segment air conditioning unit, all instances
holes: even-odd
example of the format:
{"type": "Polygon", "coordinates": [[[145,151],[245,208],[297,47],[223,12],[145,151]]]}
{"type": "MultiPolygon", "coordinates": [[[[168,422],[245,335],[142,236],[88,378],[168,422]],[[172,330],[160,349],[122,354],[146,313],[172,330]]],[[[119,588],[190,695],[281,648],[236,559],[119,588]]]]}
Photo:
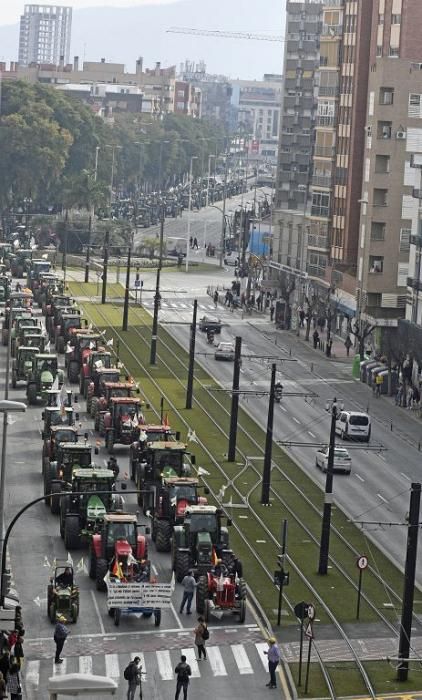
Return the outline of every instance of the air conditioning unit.
{"type": "Polygon", "coordinates": [[[407,139],[406,138],[406,132],[401,130],[398,130],[396,133],[396,139],[401,140],[407,139]]]}

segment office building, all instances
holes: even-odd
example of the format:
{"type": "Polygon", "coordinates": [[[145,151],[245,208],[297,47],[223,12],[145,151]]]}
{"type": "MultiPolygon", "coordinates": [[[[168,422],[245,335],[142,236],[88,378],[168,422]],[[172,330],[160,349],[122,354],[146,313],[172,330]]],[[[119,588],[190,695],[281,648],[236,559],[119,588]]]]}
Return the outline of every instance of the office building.
{"type": "Polygon", "coordinates": [[[27,66],[40,63],[64,66],[69,60],[71,32],[72,8],[46,5],[35,5],[29,4],[24,6],[24,13],[20,19],[19,50],[18,59],[20,66],[27,66]]]}

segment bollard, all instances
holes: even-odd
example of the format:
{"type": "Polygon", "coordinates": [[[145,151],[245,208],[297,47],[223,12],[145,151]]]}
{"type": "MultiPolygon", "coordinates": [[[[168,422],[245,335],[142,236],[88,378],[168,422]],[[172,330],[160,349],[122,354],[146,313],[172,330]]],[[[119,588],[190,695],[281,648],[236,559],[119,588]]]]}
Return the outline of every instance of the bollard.
{"type": "Polygon", "coordinates": [[[390,431],[393,431],[393,424],[391,420],[390,425],[390,431]]]}
{"type": "Polygon", "coordinates": [[[291,347],[289,350],[289,355],[291,358],[292,352],[291,347]]]}
{"type": "Polygon", "coordinates": [[[314,366],[312,362],[311,364],[311,372],[315,371],[314,370],[314,366]]]}

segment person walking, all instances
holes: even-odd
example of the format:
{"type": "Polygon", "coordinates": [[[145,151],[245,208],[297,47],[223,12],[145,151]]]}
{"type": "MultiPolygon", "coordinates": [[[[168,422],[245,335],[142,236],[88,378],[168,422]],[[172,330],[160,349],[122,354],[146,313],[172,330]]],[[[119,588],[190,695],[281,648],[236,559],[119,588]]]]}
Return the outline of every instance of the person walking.
{"type": "Polygon", "coordinates": [[[10,653],[8,649],[5,649],[1,655],[0,658],[0,671],[3,675],[4,679],[7,679],[8,671],[9,673],[10,663],[10,653]]]}
{"type": "Polygon", "coordinates": [[[178,700],[181,689],[183,689],[183,700],[187,700],[187,693],[189,684],[189,680],[191,675],[191,667],[186,662],[186,656],[182,654],[179,664],[175,667],[175,673],[177,678],[176,687],[175,700],[178,700]]]}
{"type": "Polygon", "coordinates": [[[18,666],[19,670],[22,668],[22,659],[24,658],[23,645],[23,636],[26,631],[22,630],[17,639],[14,645],[11,650],[11,655],[15,660],[18,666]]]}
{"type": "Polygon", "coordinates": [[[267,655],[268,661],[268,666],[270,677],[270,681],[266,685],[267,687],[272,688],[277,688],[276,676],[275,672],[278,665],[280,661],[281,656],[279,648],[274,637],[270,637],[267,642],[269,647],[268,651],[263,652],[267,655]]]}
{"type": "Polygon", "coordinates": [[[319,334],[317,329],[315,329],[313,335],[313,343],[314,349],[317,349],[319,347],[320,337],[319,339],[319,334]]]}
{"type": "Polygon", "coordinates": [[[376,376],[375,380],[376,390],[376,396],[378,399],[381,395],[381,390],[383,382],[383,377],[379,372],[376,376]]]}
{"type": "Polygon", "coordinates": [[[274,319],[275,307],[273,302],[271,302],[270,311],[270,319],[272,323],[274,319]]]}
{"type": "Polygon", "coordinates": [[[352,342],[350,337],[348,334],[344,342],[344,344],[346,348],[347,357],[349,357],[350,351],[351,345],[352,347],[352,342]]]}
{"type": "Polygon", "coordinates": [[[128,681],[127,700],[135,700],[136,689],[140,686],[140,698],[142,698],[142,689],[141,680],[142,668],[140,662],[140,658],[136,656],[127,666],[124,671],[124,678],[128,681]]]}
{"type": "Polygon", "coordinates": [[[68,628],[63,624],[66,622],[66,618],[62,615],[58,614],[60,615],[56,615],[56,620],[57,620],[54,632],[54,641],[56,645],[55,660],[55,664],[59,664],[63,663],[63,659],[60,657],[64,644],[69,633],[68,628]]]}
{"type": "Polygon", "coordinates": [[[6,684],[3,674],[3,673],[0,672],[0,700],[8,698],[6,684]]]}
{"type": "Polygon", "coordinates": [[[209,633],[203,617],[201,615],[198,619],[198,624],[194,631],[195,637],[195,644],[198,650],[198,658],[199,660],[203,657],[205,661],[207,658],[205,646],[206,639],[208,639],[209,633]]]}
{"type": "Polygon", "coordinates": [[[215,308],[217,308],[217,306],[219,298],[218,292],[216,289],[213,296],[214,305],[215,303],[215,308]]]}
{"type": "Polygon", "coordinates": [[[194,249],[199,249],[198,242],[196,237],[194,237],[193,246],[194,249]]]}
{"type": "Polygon", "coordinates": [[[183,579],[181,583],[184,589],[183,596],[179,612],[183,614],[185,605],[186,603],[186,611],[188,615],[191,614],[191,608],[193,597],[195,590],[197,584],[193,574],[192,570],[189,570],[187,575],[183,579]]]}
{"type": "Polygon", "coordinates": [[[17,663],[12,663],[8,673],[6,686],[11,700],[22,700],[22,688],[21,684],[20,671],[19,667],[17,663]]]}

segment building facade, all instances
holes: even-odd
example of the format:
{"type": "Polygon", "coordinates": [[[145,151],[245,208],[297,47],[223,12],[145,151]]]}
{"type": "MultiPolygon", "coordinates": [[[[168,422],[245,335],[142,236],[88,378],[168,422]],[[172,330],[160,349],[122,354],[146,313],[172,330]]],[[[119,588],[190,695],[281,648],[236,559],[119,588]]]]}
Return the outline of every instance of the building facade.
{"type": "Polygon", "coordinates": [[[18,61],[21,66],[27,66],[33,63],[49,63],[57,66],[66,64],[69,60],[70,48],[72,13],[72,8],[46,5],[35,5],[29,4],[24,6],[24,13],[20,19],[19,48],[18,61]]]}

